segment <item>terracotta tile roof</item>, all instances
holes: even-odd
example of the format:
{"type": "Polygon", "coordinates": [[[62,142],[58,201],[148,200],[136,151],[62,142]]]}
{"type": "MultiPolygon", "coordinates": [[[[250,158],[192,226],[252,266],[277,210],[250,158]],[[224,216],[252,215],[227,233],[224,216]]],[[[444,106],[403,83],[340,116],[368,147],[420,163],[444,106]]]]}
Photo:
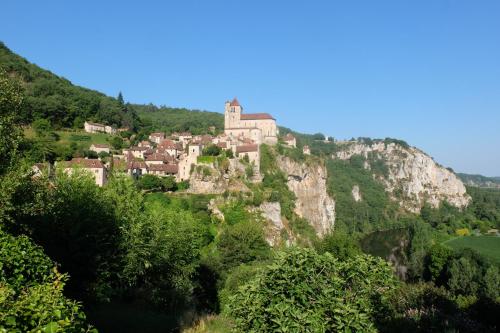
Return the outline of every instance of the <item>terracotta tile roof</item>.
{"type": "Polygon", "coordinates": [[[236,148],[236,152],[238,153],[253,152],[257,152],[258,150],[258,145],[256,144],[247,144],[249,145],[245,145],[237,146],[236,148]]]}
{"type": "Polygon", "coordinates": [[[169,139],[164,139],[166,140],[162,140],[159,144],[158,147],[162,148],[171,149],[177,149],[175,142],[169,139]]]}
{"type": "Polygon", "coordinates": [[[136,147],[130,147],[129,150],[132,151],[145,151],[149,149],[148,147],[140,147],[134,146],[136,147]]]}
{"type": "Polygon", "coordinates": [[[270,114],[266,113],[256,113],[252,114],[241,114],[240,120],[264,120],[268,119],[275,120],[270,114]]]}
{"type": "Polygon", "coordinates": [[[217,146],[223,149],[226,149],[227,147],[227,143],[225,142],[219,142],[218,141],[217,146]]]}
{"type": "Polygon", "coordinates": [[[166,155],[159,153],[154,153],[150,155],[149,154],[146,158],[146,161],[161,161],[165,162],[169,160],[168,159],[166,155]]]}
{"type": "Polygon", "coordinates": [[[254,142],[255,141],[249,138],[243,137],[238,139],[243,143],[248,145],[256,143],[254,142]]]}
{"type": "Polygon", "coordinates": [[[70,161],[64,161],[59,163],[61,163],[63,167],[68,168],[76,167],[89,168],[104,168],[103,164],[100,160],[96,159],[75,158],[70,161]]]}
{"type": "Polygon", "coordinates": [[[230,106],[240,106],[240,105],[236,97],[235,97],[230,104],[230,106]]]}
{"type": "Polygon", "coordinates": [[[178,165],[174,164],[153,164],[152,166],[151,164],[148,168],[149,171],[158,171],[167,173],[174,174],[178,173],[178,165]]]}
{"type": "Polygon", "coordinates": [[[142,161],[132,161],[127,164],[127,169],[147,169],[148,167],[146,163],[142,161]]]}

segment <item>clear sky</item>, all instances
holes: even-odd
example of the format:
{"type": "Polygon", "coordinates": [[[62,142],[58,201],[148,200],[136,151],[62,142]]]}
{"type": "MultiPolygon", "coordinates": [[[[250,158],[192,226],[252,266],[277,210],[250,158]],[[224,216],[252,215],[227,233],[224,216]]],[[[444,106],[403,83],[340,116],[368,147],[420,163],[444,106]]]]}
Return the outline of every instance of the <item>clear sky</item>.
{"type": "Polygon", "coordinates": [[[8,47],[35,63],[69,79],[74,83],[115,96],[121,91],[128,102],[185,107],[222,112],[224,100],[237,96],[247,112],[271,112],[281,125],[307,133],[322,132],[340,139],[360,136],[401,138],[429,153],[440,163],[461,172],[500,176],[500,1],[465,0],[459,1],[354,0],[344,1],[190,1],[40,1],[2,0],[0,26],[0,38],[8,47]]]}

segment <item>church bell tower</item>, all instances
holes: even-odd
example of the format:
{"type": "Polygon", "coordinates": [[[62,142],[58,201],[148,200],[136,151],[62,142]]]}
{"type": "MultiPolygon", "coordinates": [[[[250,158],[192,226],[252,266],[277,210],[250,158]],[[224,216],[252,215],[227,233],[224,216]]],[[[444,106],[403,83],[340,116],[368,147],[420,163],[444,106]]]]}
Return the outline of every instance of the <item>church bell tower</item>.
{"type": "Polygon", "coordinates": [[[231,102],[227,101],[226,100],[225,107],[225,129],[233,128],[237,128],[241,127],[240,124],[240,119],[242,111],[242,107],[241,106],[236,98],[234,98],[231,102]]]}

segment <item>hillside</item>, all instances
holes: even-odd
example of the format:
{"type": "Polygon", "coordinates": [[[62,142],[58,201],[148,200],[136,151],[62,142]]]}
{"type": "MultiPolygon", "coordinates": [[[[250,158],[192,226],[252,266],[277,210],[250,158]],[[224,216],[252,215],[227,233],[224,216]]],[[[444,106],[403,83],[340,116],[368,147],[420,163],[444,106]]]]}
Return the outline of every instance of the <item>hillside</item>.
{"type": "Polygon", "coordinates": [[[466,185],[471,186],[487,188],[500,188],[500,177],[488,177],[480,175],[474,175],[462,173],[458,173],[457,175],[466,185]]]}
{"type": "Polygon", "coordinates": [[[129,108],[138,114],[143,123],[142,127],[147,130],[154,131],[162,131],[167,133],[178,132],[190,132],[195,135],[208,133],[210,127],[214,127],[216,132],[222,131],[224,126],[224,118],[222,114],[214,112],[195,110],[191,110],[184,108],[173,108],[164,106],[158,107],[151,104],[149,105],[130,104],[129,108]]]}
{"type": "Polygon", "coordinates": [[[20,80],[25,91],[25,99],[20,116],[23,124],[29,124],[38,119],[48,119],[55,128],[82,128],[84,121],[88,120],[118,127],[126,127],[134,130],[176,132],[190,131],[194,134],[201,134],[206,133],[208,128],[213,126],[217,132],[223,128],[223,116],[219,113],[168,107],[164,106],[158,107],[153,105],[129,104],[94,90],[74,85],[68,80],[38,66],[9,50],[7,46],[0,41],[0,69],[6,71],[10,77],[20,80]]]}
{"type": "Polygon", "coordinates": [[[127,127],[135,129],[140,125],[137,115],[116,99],[105,95],[97,91],[73,85],[69,80],[58,76],[47,70],[43,69],[11,51],[0,41],[0,68],[8,73],[10,77],[20,80],[25,91],[25,97],[20,116],[23,123],[28,124],[37,119],[48,119],[56,127],[82,127],[85,120],[89,120],[119,127],[127,127]]]}

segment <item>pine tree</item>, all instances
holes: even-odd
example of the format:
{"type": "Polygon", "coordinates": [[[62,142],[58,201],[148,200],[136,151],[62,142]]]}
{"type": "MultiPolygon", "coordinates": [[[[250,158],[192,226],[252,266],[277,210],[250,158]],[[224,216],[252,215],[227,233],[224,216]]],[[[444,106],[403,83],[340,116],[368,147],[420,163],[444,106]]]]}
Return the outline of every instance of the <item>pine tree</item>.
{"type": "Polygon", "coordinates": [[[118,95],[117,99],[120,104],[120,105],[124,105],[124,101],[123,96],[121,90],[118,95]]]}

